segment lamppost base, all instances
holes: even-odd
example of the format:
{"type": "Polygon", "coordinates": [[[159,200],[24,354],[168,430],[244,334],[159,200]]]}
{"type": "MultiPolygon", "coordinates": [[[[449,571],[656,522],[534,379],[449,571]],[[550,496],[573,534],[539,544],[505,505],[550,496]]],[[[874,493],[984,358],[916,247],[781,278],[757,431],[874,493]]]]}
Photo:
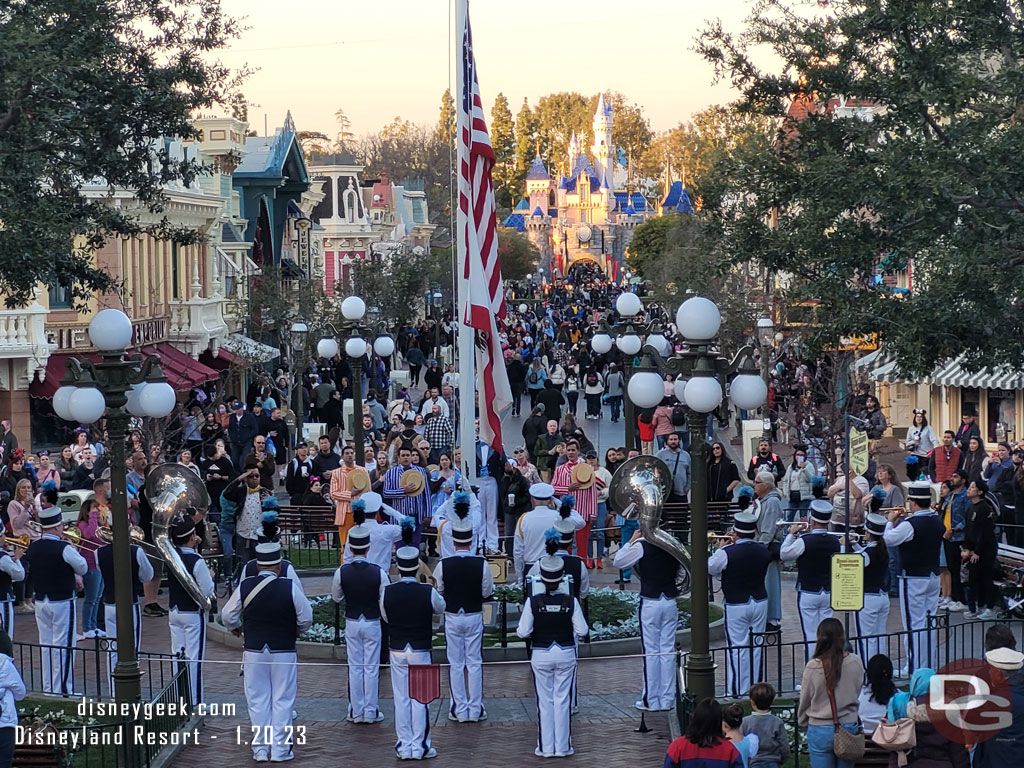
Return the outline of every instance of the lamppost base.
{"type": "Polygon", "coordinates": [[[112,673],[115,698],[118,703],[129,703],[141,701],[141,684],[142,674],[138,663],[123,663],[119,660],[112,673]]]}
{"type": "Polygon", "coordinates": [[[714,698],[715,690],[715,665],[710,654],[690,654],[687,658],[685,667],[687,692],[693,697],[696,702],[704,698],[714,698]]]}

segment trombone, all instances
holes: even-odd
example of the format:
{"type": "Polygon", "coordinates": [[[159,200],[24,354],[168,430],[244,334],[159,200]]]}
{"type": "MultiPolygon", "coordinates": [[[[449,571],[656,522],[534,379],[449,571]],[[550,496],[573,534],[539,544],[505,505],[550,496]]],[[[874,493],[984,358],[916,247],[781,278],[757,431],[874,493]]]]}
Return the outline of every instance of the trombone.
{"type": "Polygon", "coordinates": [[[7,553],[11,555],[15,554],[17,549],[27,549],[31,543],[32,539],[28,534],[23,534],[19,536],[5,536],[3,548],[7,553]]]}

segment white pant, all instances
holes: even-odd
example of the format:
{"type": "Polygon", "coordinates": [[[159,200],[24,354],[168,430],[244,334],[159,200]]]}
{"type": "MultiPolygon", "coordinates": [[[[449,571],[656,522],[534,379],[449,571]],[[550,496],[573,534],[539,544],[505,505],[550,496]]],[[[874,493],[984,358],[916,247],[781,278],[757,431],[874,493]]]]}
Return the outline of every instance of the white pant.
{"type": "Polygon", "coordinates": [[[576,672],[576,650],[553,647],[549,649],[532,649],[531,662],[538,707],[538,734],[537,749],[546,756],[573,754],[571,739],[571,691],[576,672]]]}
{"type": "MultiPolygon", "coordinates": [[[[482,508],[486,548],[492,550],[498,550],[498,527],[497,523],[498,495],[499,491],[496,477],[478,477],[478,497],[482,508]]],[[[505,534],[510,535],[511,531],[505,534]]]]}
{"type": "Polygon", "coordinates": [[[483,625],[482,613],[460,614],[445,613],[444,621],[448,660],[450,664],[450,686],[452,695],[451,714],[460,720],[475,720],[480,718],[483,708],[482,685],[482,647],[483,625]]]}
{"type": "MultiPolygon", "coordinates": [[[[767,599],[756,601],[752,598],[745,604],[725,604],[724,611],[725,626],[729,645],[735,647],[739,646],[748,646],[751,632],[763,633],[766,625],[768,606],[767,599]]],[[[727,687],[728,695],[735,697],[745,696],[751,685],[751,651],[746,647],[742,647],[728,652],[727,679],[727,687]]],[[[761,680],[762,646],[754,646],[752,667],[754,680],[761,680]]]]}
{"type": "Polygon", "coordinates": [[[645,707],[658,710],[669,709],[675,706],[676,678],[675,637],[678,625],[678,608],[675,598],[654,599],[641,598],[639,609],[639,619],[641,642],[645,656],[644,661],[642,703],[645,707]]]}
{"type": "Polygon", "coordinates": [[[205,615],[201,612],[180,612],[176,609],[171,609],[168,621],[170,632],[171,652],[176,655],[184,650],[184,655],[188,662],[193,705],[203,702],[202,662],[205,657],[205,615]]]}
{"type": "Polygon", "coordinates": [[[348,716],[355,720],[362,719],[373,721],[378,715],[378,697],[381,632],[381,624],[379,620],[347,619],[345,629],[345,636],[348,665],[349,693],[349,705],[348,716]]]}
{"type": "Polygon", "coordinates": [[[900,602],[903,624],[905,631],[922,630],[907,637],[906,647],[910,675],[917,669],[932,666],[937,663],[936,633],[926,631],[928,614],[935,615],[937,611],[940,586],[940,581],[937,574],[925,577],[916,577],[900,576],[900,602]]]}
{"type": "Polygon", "coordinates": [[[252,727],[252,748],[254,753],[260,749],[268,750],[273,760],[287,758],[292,749],[292,714],[296,697],[297,673],[296,652],[247,651],[243,652],[243,674],[246,702],[252,727]]]}
{"type": "Polygon", "coordinates": [[[409,696],[409,664],[431,664],[431,652],[410,650],[400,651],[390,650],[390,674],[393,692],[395,715],[395,725],[397,738],[395,749],[399,756],[420,759],[430,748],[429,707],[414,700],[409,696]]]}
{"type": "Polygon", "coordinates": [[[35,600],[35,616],[39,637],[39,644],[43,646],[61,646],[57,648],[42,648],[42,681],[44,693],[73,694],[74,681],[74,654],[76,627],[76,599],[52,602],[45,598],[35,600]]]}
{"type": "MultiPolygon", "coordinates": [[[[112,696],[114,689],[113,673],[118,660],[116,630],[116,604],[104,604],[104,616],[109,648],[108,655],[108,681],[112,696]]],[[[133,607],[134,637],[135,650],[137,656],[141,648],[141,604],[135,603],[133,607]]]]}
{"type": "MultiPolygon", "coordinates": [[[[864,607],[856,615],[857,632],[860,637],[867,637],[885,634],[890,605],[890,599],[887,593],[864,594],[864,607]]],[[[859,641],[858,649],[865,666],[872,656],[887,651],[883,638],[877,637],[859,641]]]]}
{"type": "Polygon", "coordinates": [[[811,652],[816,642],[816,632],[820,622],[833,616],[830,600],[830,592],[825,590],[818,592],[812,592],[797,590],[797,602],[803,636],[805,641],[805,664],[810,658],[811,652]]]}
{"type": "Polygon", "coordinates": [[[0,601],[0,621],[3,629],[12,639],[14,635],[14,619],[15,613],[12,600],[0,601]]]}

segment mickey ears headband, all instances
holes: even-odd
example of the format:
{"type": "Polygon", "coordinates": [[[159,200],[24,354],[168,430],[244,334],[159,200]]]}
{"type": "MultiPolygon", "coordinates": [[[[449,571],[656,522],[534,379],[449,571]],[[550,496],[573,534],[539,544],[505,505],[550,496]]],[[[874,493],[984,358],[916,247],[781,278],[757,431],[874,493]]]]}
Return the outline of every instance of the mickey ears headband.
{"type": "Polygon", "coordinates": [[[913,412],[916,416],[918,414],[922,415],[926,415],[926,410],[922,409],[914,409],[913,412]]]}

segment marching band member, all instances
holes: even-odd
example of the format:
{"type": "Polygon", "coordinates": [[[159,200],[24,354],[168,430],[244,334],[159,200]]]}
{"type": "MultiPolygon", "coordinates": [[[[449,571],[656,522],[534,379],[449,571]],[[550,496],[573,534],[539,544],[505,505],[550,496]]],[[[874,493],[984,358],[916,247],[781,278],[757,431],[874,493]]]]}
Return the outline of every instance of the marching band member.
{"type": "MultiPolygon", "coordinates": [[[[857,634],[861,637],[885,634],[890,605],[890,599],[885,588],[885,579],[888,568],[889,556],[884,539],[887,519],[880,514],[867,514],[866,519],[866,544],[859,550],[865,560],[863,579],[864,599],[863,608],[856,615],[857,634]]],[[[860,647],[861,656],[866,665],[868,660],[883,650],[881,638],[861,640],[860,647]]]]}
{"type": "MultiPolygon", "coordinates": [[[[108,543],[98,549],[96,553],[96,560],[103,579],[102,599],[107,637],[114,642],[108,643],[111,648],[108,655],[108,678],[113,691],[113,672],[117,662],[117,635],[114,556],[112,544],[108,543]]],[[[143,584],[155,578],[153,566],[142,547],[135,544],[130,544],[130,554],[132,570],[133,618],[133,637],[137,655],[141,648],[141,628],[143,584]]]]}
{"type": "MultiPolygon", "coordinates": [[[[444,622],[448,658],[450,665],[450,688],[453,696],[448,718],[460,722],[477,722],[488,718],[483,706],[482,671],[483,603],[494,591],[493,577],[486,559],[473,554],[476,540],[476,532],[472,523],[467,517],[446,521],[456,551],[453,555],[443,558],[436,567],[433,574],[437,589],[446,603],[444,622]]],[[[456,510],[460,510],[461,504],[456,504],[456,510]]]]}
{"type": "Polygon", "coordinates": [[[674,708],[676,692],[675,653],[679,591],[676,585],[677,575],[682,566],[670,553],[644,540],[641,531],[637,530],[628,543],[617,551],[613,559],[613,566],[621,570],[635,566],[640,576],[640,603],[638,615],[644,656],[644,668],[642,698],[635,705],[637,709],[651,711],[667,710],[674,708]]]}
{"type": "MultiPolygon", "coordinates": [[[[552,485],[545,483],[538,483],[530,486],[532,508],[520,517],[516,526],[513,544],[513,562],[517,581],[524,582],[527,572],[545,554],[546,548],[545,534],[561,517],[561,513],[551,506],[554,490],[552,485]]],[[[584,519],[573,507],[575,502],[574,497],[567,495],[561,499],[561,505],[568,505],[571,510],[568,518],[578,530],[586,526],[584,519]]]]}
{"type": "Polygon", "coordinates": [[[941,519],[931,508],[932,500],[931,485],[926,482],[913,482],[908,487],[908,508],[911,515],[900,521],[901,514],[899,510],[891,512],[882,538],[888,547],[898,547],[900,565],[903,571],[900,581],[900,603],[904,629],[910,634],[907,640],[908,666],[899,672],[901,677],[913,673],[916,669],[926,667],[936,659],[935,636],[924,637],[928,616],[937,613],[939,591],[939,553],[945,529],[941,519]]]}
{"type": "MultiPolygon", "coordinates": [[[[25,581],[25,570],[20,561],[25,553],[25,549],[16,546],[11,555],[0,546],[0,621],[2,621],[2,628],[9,636],[13,637],[14,611],[13,602],[15,598],[13,583],[25,581]]],[[[0,521],[0,536],[6,540],[7,530],[0,521]]]]}
{"type": "Polygon", "coordinates": [[[452,539],[452,528],[450,523],[453,518],[468,518],[474,532],[473,541],[470,551],[476,553],[479,549],[479,544],[483,536],[482,507],[475,494],[465,491],[456,491],[436,510],[431,525],[437,529],[440,555],[442,559],[454,555],[456,548],[452,539]]]}
{"type": "Polygon", "coordinates": [[[822,499],[814,499],[811,503],[809,516],[810,532],[798,535],[803,529],[802,524],[798,523],[791,526],[779,552],[782,561],[796,560],[798,569],[797,584],[797,601],[802,631],[805,642],[805,661],[810,659],[811,646],[815,645],[817,629],[821,621],[833,615],[830,596],[831,578],[831,556],[842,551],[839,537],[829,534],[828,527],[832,513],[832,504],[822,499]]]}
{"type": "Polygon", "coordinates": [[[396,557],[401,580],[383,587],[380,594],[381,618],[389,625],[390,673],[394,700],[397,741],[395,747],[399,759],[429,759],[437,756],[437,750],[430,746],[429,707],[412,699],[409,694],[409,664],[430,664],[431,658],[433,616],[442,614],[446,607],[445,601],[431,585],[421,583],[415,578],[420,565],[419,548],[411,545],[414,538],[415,522],[407,517],[402,524],[403,541],[406,545],[397,550],[396,557]]]}
{"type": "MultiPolygon", "coordinates": [[[[390,567],[395,544],[402,540],[402,530],[399,525],[383,524],[377,520],[377,512],[382,512],[398,524],[403,519],[403,515],[392,507],[384,503],[382,497],[377,492],[366,492],[352,504],[353,525],[366,527],[370,532],[370,544],[366,559],[378,566],[386,576],[390,567]]],[[[346,540],[344,558],[346,560],[353,555],[346,540]]]]}
{"type": "MultiPolygon", "coordinates": [[[[181,583],[173,571],[168,569],[167,574],[170,614],[168,620],[172,652],[177,653],[184,650],[186,661],[190,666],[190,686],[192,690],[192,704],[203,702],[202,662],[205,657],[205,613],[181,583]]],[[[188,573],[193,577],[203,595],[211,598],[216,590],[207,564],[195,548],[199,543],[193,518],[187,515],[171,523],[171,538],[188,573]]]]}
{"type": "MultiPolygon", "coordinates": [[[[729,645],[734,647],[747,646],[751,632],[764,633],[767,619],[768,598],[765,582],[771,557],[767,545],[753,540],[757,530],[757,518],[753,513],[741,512],[735,515],[732,533],[733,542],[716,550],[708,560],[709,576],[720,576],[724,602],[724,620],[729,645]]],[[[750,651],[744,648],[730,651],[727,669],[727,690],[732,698],[746,695],[752,683],[750,651]]],[[[756,678],[760,675],[762,651],[760,647],[755,647],[752,667],[756,678]]]]}
{"type": "Polygon", "coordinates": [[[281,548],[279,542],[271,540],[256,544],[258,571],[254,576],[244,577],[223,608],[223,626],[244,638],[243,671],[246,702],[252,728],[251,739],[254,761],[259,762],[284,762],[294,758],[291,730],[297,683],[296,642],[298,636],[312,625],[312,609],[299,581],[281,576],[281,548]]]}
{"type": "Polygon", "coordinates": [[[574,753],[571,741],[571,707],[572,685],[576,670],[576,639],[590,632],[579,601],[573,597],[564,577],[564,562],[562,558],[547,555],[538,562],[543,589],[536,595],[533,580],[527,582],[528,593],[517,629],[518,636],[532,639],[531,663],[538,705],[538,737],[535,755],[543,757],[566,757],[574,753]]]}
{"type": "Polygon", "coordinates": [[[76,629],[76,585],[88,570],[87,562],[77,549],[60,536],[64,526],[61,507],[51,507],[40,512],[41,537],[30,544],[23,558],[31,579],[35,602],[35,614],[40,646],[63,646],[64,650],[56,654],[55,664],[53,651],[44,652],[42,656],[43,691],[47,693],[58,693],[65,696],[73,695],[73,651],[76,629]]]}
{"type": "MultiPolygon", "coordinates": [[[[348,553],[344,564],[335,571],[332,587],[332,597],[336,603],[345,602],[345,641],[348,661],[349,705],[347,720],[352,723],[376,723],[385,720],[378,706],[379,673],[381,640],[380,593],[389,578],[378,565],[366,559],[371,546],[371,530],[364,525],[358,524],[349,530],[346,546],[348,553]]],[[[362,503],[357,500],[352,506],[362,503]]]]}

